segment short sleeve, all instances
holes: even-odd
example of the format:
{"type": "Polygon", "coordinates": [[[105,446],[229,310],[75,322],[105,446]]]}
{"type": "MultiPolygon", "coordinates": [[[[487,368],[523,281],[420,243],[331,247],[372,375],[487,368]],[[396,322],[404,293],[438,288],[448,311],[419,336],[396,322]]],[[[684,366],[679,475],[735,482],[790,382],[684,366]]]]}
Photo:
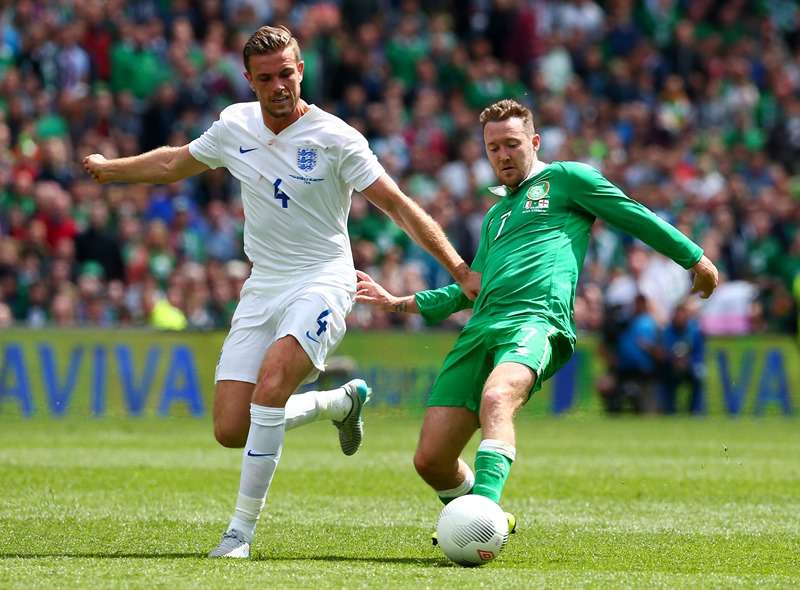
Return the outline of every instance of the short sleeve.
{"type": "Polygon", "coordinates": [[[367,188],[386,172],[362,135],[353,129],[346,139],[342,149],[340,168],[340,175],[344,183],[360,192],[367,188]]]}
{"type": "Polygon", "coordinates": [[[192,157],[213,169],[226,166],[221,157],[221,138],[225,128],[224,124],[220,118],[198,138],[189,143],[189,149],[192,157]]]}

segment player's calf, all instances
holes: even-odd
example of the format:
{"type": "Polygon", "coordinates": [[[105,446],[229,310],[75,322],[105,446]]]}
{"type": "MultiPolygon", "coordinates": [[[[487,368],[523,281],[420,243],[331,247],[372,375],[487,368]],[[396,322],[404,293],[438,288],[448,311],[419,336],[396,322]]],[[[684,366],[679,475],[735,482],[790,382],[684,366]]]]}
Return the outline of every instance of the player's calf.
{"type": "Polygon", "coordinates": [[[246,441],[250,425],[250,406],[254,384],[247,382],[231,380],[221,380],[216,382],[213,410],[214,434],[216,440],[223,446],[229,448],[242,448],[246,441]]]}
{"type": "Polygon", "coordinates": [[[468,465],[464,461],[459,458],[457,465],[457,471],[454,478],[456,481],[461,478],[461,483],[448,489],[436,490],[437,495],[443,504],[447,504],[451,501],[459,497],[470,493],[475,483],[475,475],[468,465]]]}
{"type": "Polygon", "coordinates": [[[413,460],[415,469],[420,477],[430,486],[437,491],[437,495],[442,496],[443,494],[451,499],[467,493],[471,490],[471,484],[469,489],[460,489],[468,479],[474,482],[474,476],[469,466],[460,459],[453,459],[449,457],[444,457],[439,453],[430,451],[420,447],[416,450],[413,460]]]}
{"type": "Polygon", "coordinates": [[[244,446],[247,436],[247,428],[242,429],[233,427],[227,424],[215,422],[214,427],[214,436],[218,443],[224,447],[229,448],[241,448],[244,446]]]}

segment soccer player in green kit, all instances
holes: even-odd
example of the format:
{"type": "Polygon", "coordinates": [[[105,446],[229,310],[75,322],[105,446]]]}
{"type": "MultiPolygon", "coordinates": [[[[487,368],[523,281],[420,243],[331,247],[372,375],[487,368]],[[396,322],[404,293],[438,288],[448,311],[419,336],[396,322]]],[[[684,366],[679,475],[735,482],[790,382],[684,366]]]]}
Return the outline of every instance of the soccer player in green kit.
{"type": "MultiPolygon", "coordinates": [[[[402,297],[392,295],[360,270],[356,299],[391,311],[420,313],[428,325],[435,324],[455,312],[472,306],[473,314],[446,358],[429,397],[414,462],[419,475],[433,488],[444,503],[467,493],[481,494],[498,503],[515,456],[514,415],[527,401],[573,354],[576,340],[573,312],[577,281],[582,267],[593,222],[598,217],[641,240],[695,274],[692,290],[707,299],[718,285],[718,272],[701,248],[668,223],[626,195],[593,167],[575,162],[542,163],[537,157],[541,137],[535,133],[531,111],[514,100],[502,100],[486,108],[480,115],[487,156],[502,186],[490,190],[501,199],[486,213],[472,270],[482,273],[480,294],[471,302],[455,284],[402,297]],[[475,474],[459,456],[478,427],[483,436],[475,459],[475,474]]],[[[514,518],[509,514],[509,528],[514,529],[514,518]]]]}

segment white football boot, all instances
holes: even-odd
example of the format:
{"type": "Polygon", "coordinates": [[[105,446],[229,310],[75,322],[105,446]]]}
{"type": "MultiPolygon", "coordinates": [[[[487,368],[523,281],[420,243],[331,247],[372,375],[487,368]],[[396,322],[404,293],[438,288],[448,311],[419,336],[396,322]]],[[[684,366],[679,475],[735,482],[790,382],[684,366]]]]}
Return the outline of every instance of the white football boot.
{"type": "Polygon", "coordinates": [[[358,451],[363,439],[363,423],[362,414],[363,406],[369,401],[371,394],[371,389],[363,379],[354,379],[342,386],[352,402],[351,410],[342,421],[332,421],[339,431],[340,448],[345,455],[352,455],[358,451]]]}
{"type": "Polygon", "coordinates": [[[226,557],[224,558],[249,558],[250,552],[250,543],[246,541],[244,534],[236,529],[230,529],[223,534],[220,544],[207,555],[212,558],[226,557]]]}

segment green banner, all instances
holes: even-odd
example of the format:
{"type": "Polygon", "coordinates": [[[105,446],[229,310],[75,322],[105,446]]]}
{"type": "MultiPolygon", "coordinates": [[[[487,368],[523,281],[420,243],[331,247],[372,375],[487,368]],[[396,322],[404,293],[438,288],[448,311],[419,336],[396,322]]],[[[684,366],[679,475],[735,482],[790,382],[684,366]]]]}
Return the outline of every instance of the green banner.
{"type": "MultiPolygon", "coordinates": [[[[81,415],[90,416],[153,415],[206,415],[211,409],[214,370],[225,333],[171,333],[131,330],[31,330],[13,329],[0,332],[0,413],[16,415],[81,415]]],[[[707,347],[706,407],[709,413],[738,415],[791,414],[795,407],[800,375],[797,346],[791,338],[776,336],[710,340],[707,347]]],[[[365,377],[374,389],[374,405],[421,409],[437,371],[457,335],[452,332],[350,332],[329,362],[331,369],[317,385],[326,388],[356,375],[365,377]]],[[[533,399],[525,411],[537,413],[601,412],[595,385],[605,372],[594,337],[582,336],[574,358],[533,399]]]]}

